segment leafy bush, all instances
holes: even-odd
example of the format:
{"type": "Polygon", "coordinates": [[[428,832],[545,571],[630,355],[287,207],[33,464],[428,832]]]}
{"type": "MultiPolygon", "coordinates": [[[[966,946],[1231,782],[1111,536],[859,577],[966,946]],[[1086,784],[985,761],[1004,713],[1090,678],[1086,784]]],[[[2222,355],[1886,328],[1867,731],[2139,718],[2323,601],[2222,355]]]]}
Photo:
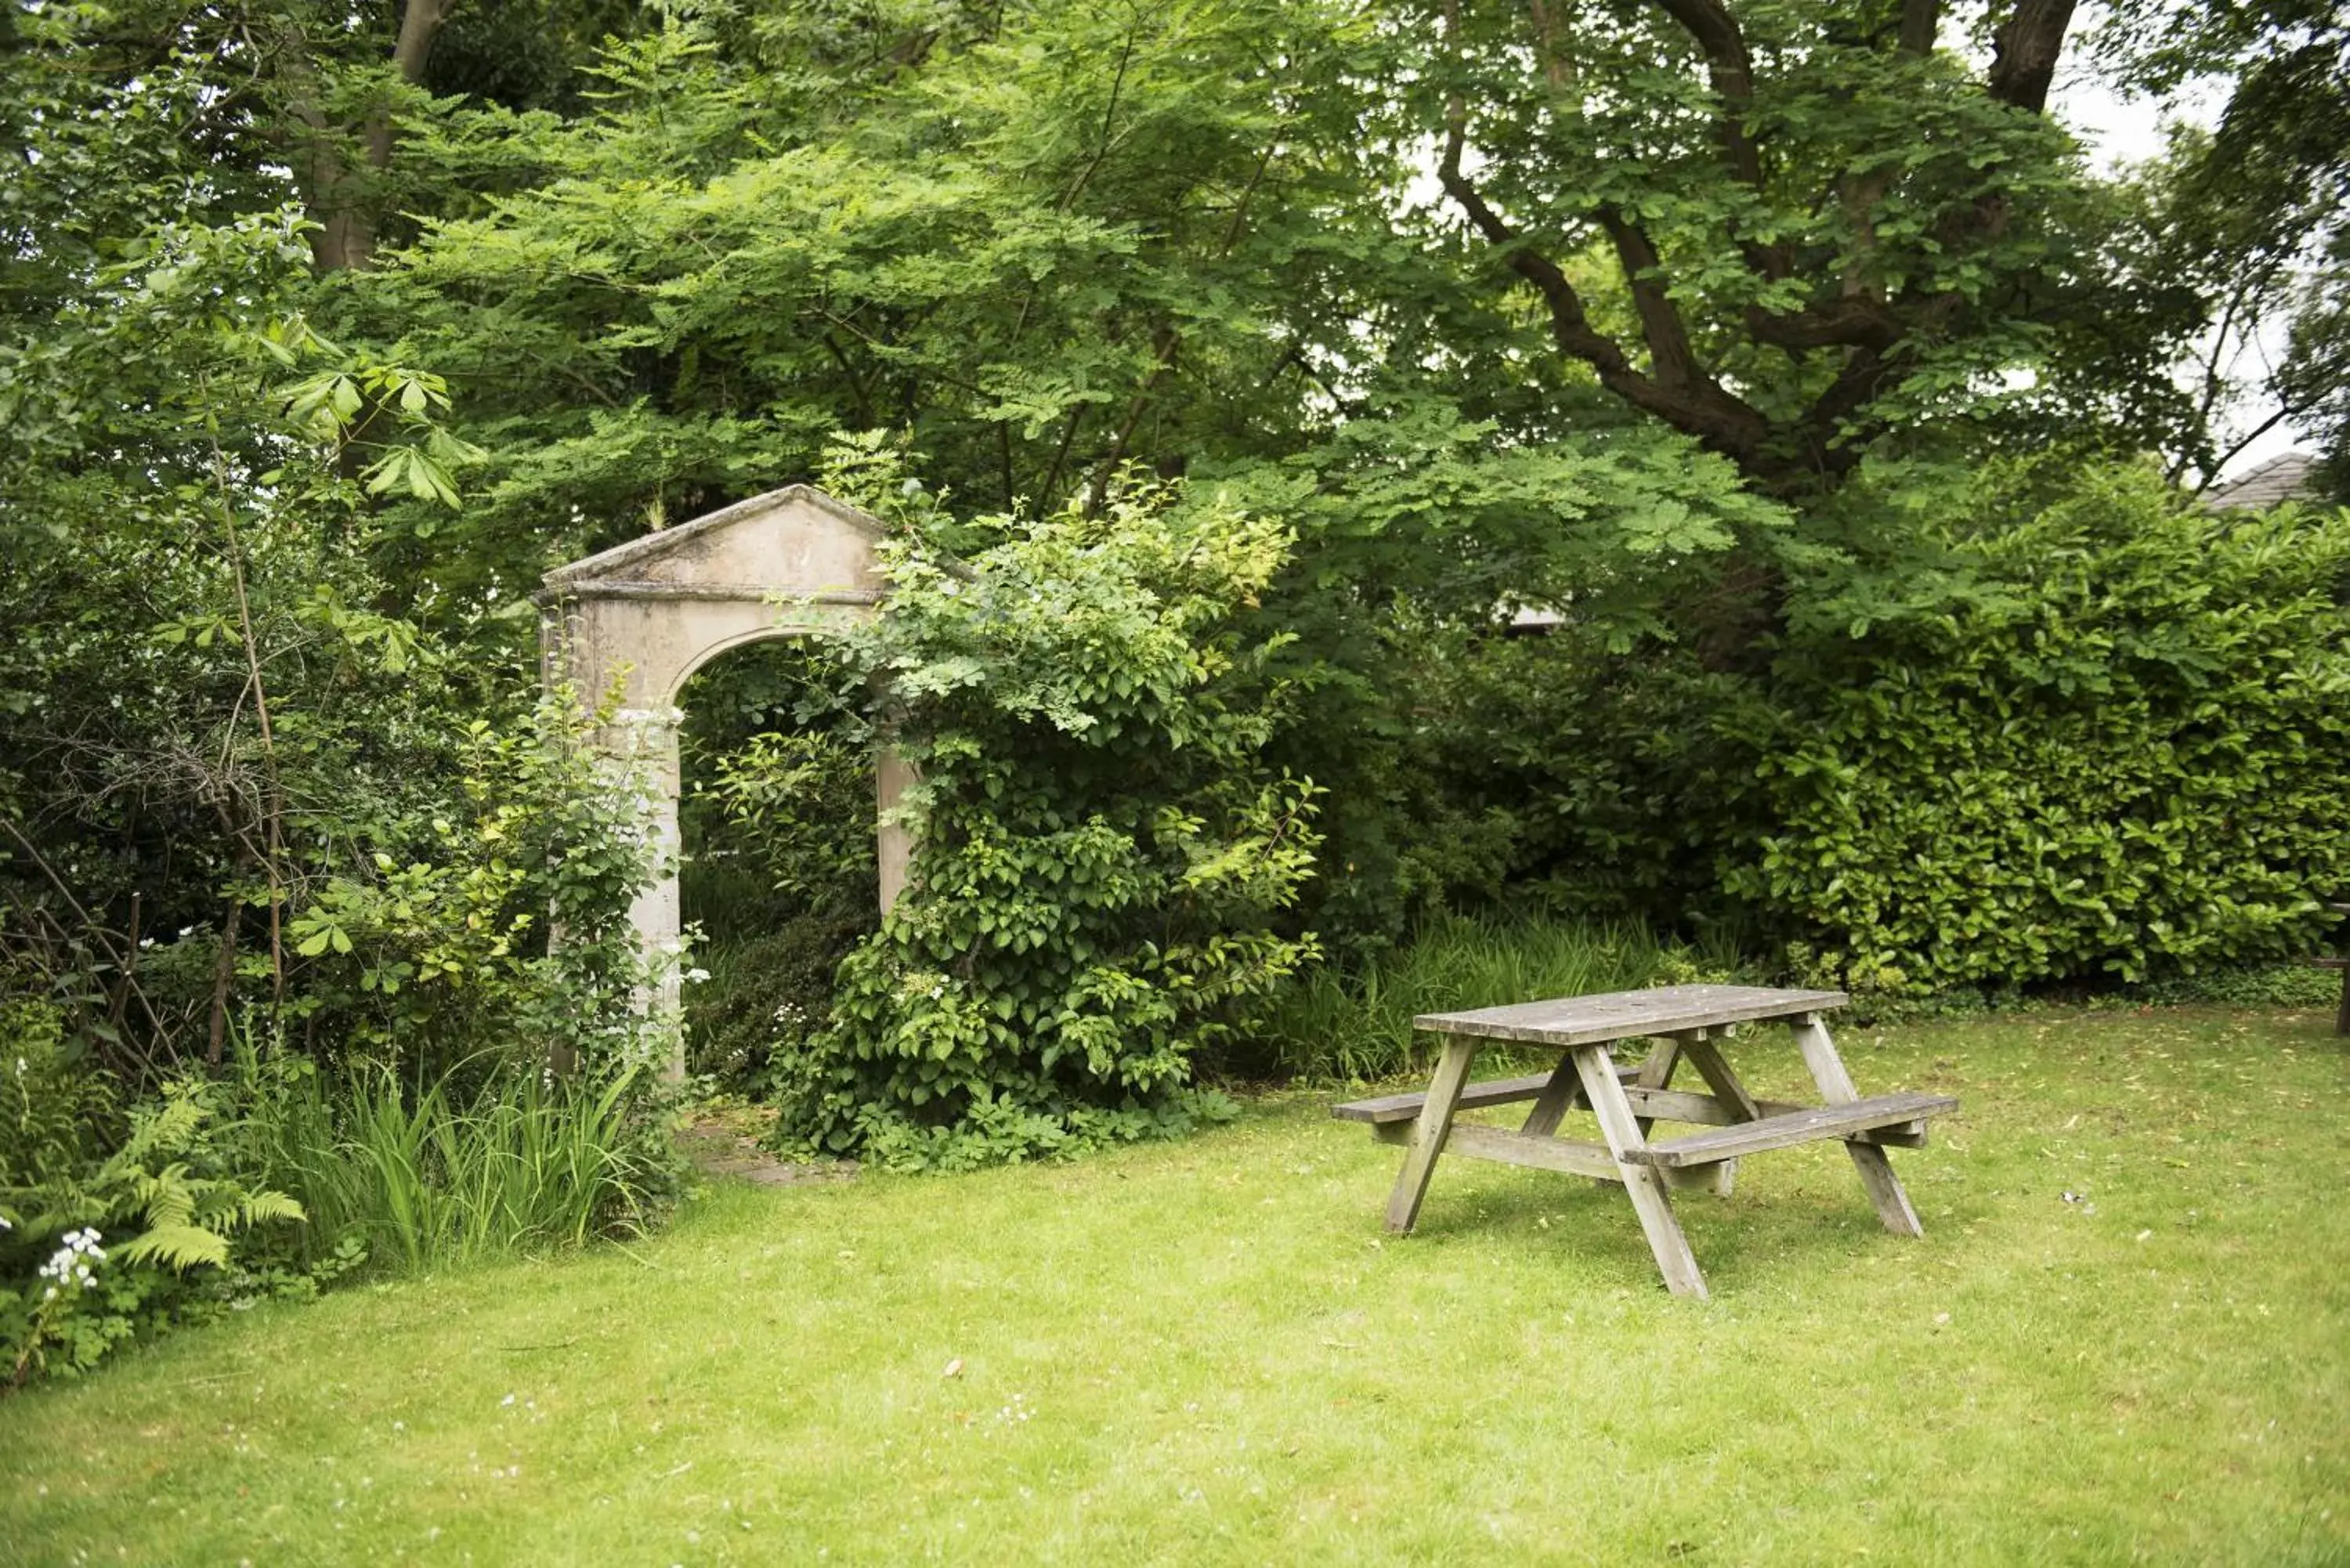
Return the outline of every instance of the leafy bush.
{"type": "Polygon", "coordinates": [[[920,775],[906,805],[921,836],[905,898],[841,968],[833,1019],[780,1085],[781,1136],[796,1149],[857,1152],[889,1165],[952,1167],[1173,1130],[1206,1107],[1188,1088],[1193,1054],[1224,1039],[1247,1007],[1315,952],[1314,940],[1273,929],[1312,867],[1314,786],[1269,768],[1261,756],[1284,700],[1267,675],[1274,641],[1243,636],[1241,618],[1285,556],[1284,532],[1213,501],[1177,509],[1164,492],[1128,489],[1092,516],[1076,508],[1039,520],[993,519],[1001,542],[959,567],[909,535],[884,550],[894,593],[886,615],[844,645],[851,664],[876,684],[902,752],[920,775]]]}
{"type": "Polygon", "coordinates": [[[2350,887],[2350,828],[2340,784],[2350,773],[2350,627],[2341,599],[2350,575],[2350,517],[2336,512],[2206,513],[2145,468],[2058,457],[1956,473],[1927,468],[1873,472],[1821,510],[1804,539],[1774,538],[1768,575],[1724,576],[1716,595],[1775,590],[1776,630],[1733,658],[1710,657],[1683,639],[1611,653],[1597,628],[1570,623],[1547,639],[1462,639],[1431,659],[1429,760],[1456,812],[1493,814],[1508,841],[1506,881],[1536,884],[1560,905],[1775,945],[1798,976],[1891,993],[2184,976],[2316,950],[2324,930],[2318,900],[2350,887]]]}
{"type": "Polygon", "coordinates": [[[828,639],[793,638],[764,641],[729,653],[695,675],[682,703],[681,825],[686,854],[680,887],[686,919],[719,943],[762,936],[800,917],[863,917],[868,927],[877,920],[874,760],[863,691],[849,680],[828,639]]]}
{"type": "Polygon", "coordinates": [[[119,1119],[103,1080],[69,1060],[54,1014],[36,1004],[16,1003],[5,1009],[10,1068],[0,1092],[9,1137],[0,1142],[0,1356],[12,1386],[39,1371],[84,1372],[134,1335],[207,1314],[232,1301],[285,1282],[266,1276],[276,1241],[250,1234],[302,1221],[301,1204],[241,1169],[222,1133],[221,1085],[201,1076],[176,1077],[156,1099],[130,1110],[117,1141],[110,1126],[119,1119]]]}
{"type": "Polygon", "coordinates": [[[772,1062],[795,1054],[828,1023],[838,961],[879,925],[874,762],[870,729],[860,709],[862,692],[825,642],[793,639],[766,641],[730,654],[696,676],[684,704],[681,900],[688,920],[702,931],[684,998],[689,1070],[717,1078],[727,1089],[765,1096],[772,1062]]]}
{"type": "Polygon", "coordinates": [[[651,874],[638,783],[616,783],[588,742],[595,720],[580,713],[571,692],[547,693],[525,722],[503,731],[478,718],[460,726],[463,742],[428,822],[371,825],[373,847],[317,878],[286,922],[296,1000],[282,1011],[285,1024],[339,1044],[330,1055],[395,1070],[412,1064],[431,1077],[461,1071],[478,1078],[503,1071],[534,1075],[550,1059],[586,1066],[600,1080],[665,1060],[671,1046],[666,1025],[637,1006],[637,996],[676,955],[643,955],[628,916],[631,898],[651,874]]]}
{"type": "Polygon", "coordinates": [[[456,473],[478,454],[447,431],[448,396],[437,377],[329,343],[305,317],[308,254],[291,213],[212,225],[192,217],[107,238],[30,359],[12,338],[0,387],[24,440],[0,444],[0,993],[15,998],[0,1025],[22,1041],[13,1137],[0,1138],[0,1327],[17,1372],[86,1366],[123,1338],[264,1291],[308,1289],[351,1262],[341,1235],[314,1236],[257,1156],[230,1048],[240,1033],[347,1072],[394,1068],[471,1099],[535,1083],[552,1057],[582,1065],[589,1095],[629,1085],[631,1137],[646,1118],[631,1064],[668,1054],[631,1003],[649,974],[626,918],[650,869],[631,790],[603,775],[577,742],[587,722],[563,697],[539,702],[525,649],[535,617],[507,596],[393,590],[381,564],[437,524],[391,496],[446,514],[456,473]]]}
{"type": "Polygon", "coordinates": [[[810,915],[789,918],[766,933],[712,943],[695,955],[704,978],[686,992],[688,1070],[764,1098],[772,1094],[771,1080],[778,1072],[789,1077],[793,1061],[831,1021],[836,973],[841,961],[876,928],[878,913],[810,915]]]}
{"type": "Polygon", "coordinates": [[[2316,898],[2350,887],[2350,821],[2341,790],[2350,764],[2350,628],[2340,597],[2350,578],[2350,515],[2335,512],[2206,513],[2143,467],[2043,462],[1989,468],[1953,492],[1865,490],[1849,497],[1851,540],[1842,551],[1797,560],[1774,676],[1776,723],[1751,739],[1764,832],[1720,850],[1728,889],[1810,940],[1818,969],[1893,990],[2108,974],[2130,980],[2206,970],[2314,949],[2325,921],[2316,898]]]}

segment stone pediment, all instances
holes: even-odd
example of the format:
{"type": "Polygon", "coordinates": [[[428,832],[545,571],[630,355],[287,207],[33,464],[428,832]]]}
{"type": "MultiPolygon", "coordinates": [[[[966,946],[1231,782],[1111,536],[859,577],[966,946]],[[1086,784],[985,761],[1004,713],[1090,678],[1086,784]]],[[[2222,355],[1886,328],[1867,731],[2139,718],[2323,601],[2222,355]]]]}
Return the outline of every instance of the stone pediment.
{"type": "Polygon", "coordinates": [[[876,547],[887,535],[879,521],[806,484],[795,484],[753,497],[684,524],[644,535],[546,573],[540,601],[588,598],[713,598],[763,600],[798,598],[834,603],[878,603],[887,589],[876,566],[876,547]]]}

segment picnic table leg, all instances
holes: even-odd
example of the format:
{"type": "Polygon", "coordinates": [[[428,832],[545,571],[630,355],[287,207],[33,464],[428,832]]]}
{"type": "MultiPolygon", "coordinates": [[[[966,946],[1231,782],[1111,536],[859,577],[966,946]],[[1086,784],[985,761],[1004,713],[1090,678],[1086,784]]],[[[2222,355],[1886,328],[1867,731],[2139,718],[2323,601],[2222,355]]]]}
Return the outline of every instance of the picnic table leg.
{"type": "Polygon", "coordinates": [[[1386,1211],[1386,1229],[1391,1232],[1409,1232],[1414,1224],[1437,1158],[1447,1137],[1471,1062],[1482,1041],[1471,1036],[1448,1036],[1386,1211]]]}
{"type": "Polygon", "coordinates": [[[1534,1103],[1520,1130],[1528,1136],[1549,1137],[1555,1135],[1564,1116],[1575,1107],[1581,1090],[1571,1051],[1561,1054],[1557,1065],[1534,1103]]]}
{"type": "MultiPolygon", "coordinates": [[[[1885,1227],[1898,1235],[1922,1236],[1921,1225],[1882,1147],[1846,1139],[1845,1147],[1885,1227]]],[[[1835,1048],[1826,1027],[1816,1014],[1804,1014],[1790,1021],[1798,1049],[1828,1106],[1848,1105],[1860,1097],[1835,1048]]]]}
{"type": "MultiPolygon", "coordinates": [[[[1636,1082],[1638,1087],[1661,1090],[1668,1088],[1679,1062],[1682,1049],[1682,1038],[1669,1036],[1656,1041],[1643,1062],[1636,1082]]],[[[1653,1127],[1656,1118],[1651,1116],[1638,1116],[1635,1119],[1644,1140],[1653,1127]]]]}
{"type": "MultiPolygon", "coordinates": [[[[1717,1100],[1727,1108],[1735,1121],[1761,1120],[1761,1107],[1724,1057],[1710,1031],[1698,1030],[1682,1036],[1682,1054],[1700,1074],[1717,1100]]],[[[1738,1161],[1730,1158],[1710,1168],[1715,1172],[1714,1191],[1723,1198],[1731,1194],[1738,1161]]]]}
{"type": "Polygon", "coordinates": [[[1605,1046],[1577,1046],[1573,1053],[1586,1100],[1596,1114],[1669,1291],[1675,1294],[1705,1299],[1707,1292],[1700,1272],[1672,1210],[1662,1180],[1656,1168],[1626,1160],[1627,1151],[1645,1147],[1645,1139],[1605,1046]]]}

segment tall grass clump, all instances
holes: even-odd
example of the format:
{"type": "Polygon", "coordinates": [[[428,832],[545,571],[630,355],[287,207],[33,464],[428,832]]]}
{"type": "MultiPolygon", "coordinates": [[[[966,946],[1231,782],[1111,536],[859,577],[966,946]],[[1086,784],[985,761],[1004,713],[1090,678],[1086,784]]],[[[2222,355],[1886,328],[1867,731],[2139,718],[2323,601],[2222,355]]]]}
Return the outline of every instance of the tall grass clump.
{"type": "Polygon", "coordinates": [[[336,1079],[316,1072],[287,1075],[255,1103],[245,1125],[271,1179],[303,1203],[310,1245],[329,1248],[356,1239],[377,1266],[418,1271],[637,1231],[674,1189],[675,1158],[657,1126],[632,1099],[634,1073],[624,1072],[600,1084],[548,1074],[501,1074],[467,1091],[453,1075],[417,1085],[377,1069],[336,1079]]]}
{"type": "Polygon", "coordinates": [[[1409,941],[1347,971],[1324,967],[1298,979],[1260,1017],[1247,1070],[1311,1083],[1376,1080],[1424,1070],[1431,1057],[1410,1026],[1415,1015],[1720,977],[1735,967],[1735,956],[1664,940],[1638,924],[1570,920],[1551,917],[1446,914],[1425,920],[1409,941]]]}

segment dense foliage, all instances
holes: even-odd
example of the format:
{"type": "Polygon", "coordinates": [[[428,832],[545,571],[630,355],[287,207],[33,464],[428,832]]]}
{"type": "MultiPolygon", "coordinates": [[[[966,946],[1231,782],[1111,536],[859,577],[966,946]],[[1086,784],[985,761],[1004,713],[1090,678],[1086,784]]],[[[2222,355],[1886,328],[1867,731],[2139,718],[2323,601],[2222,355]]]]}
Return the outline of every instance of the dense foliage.
{"type": "Polygon", "coordinates": [[[784,1070],[828,1020],[838,962],[878,925],[875,768],[863,691],[847,681],[833,651],[822,643],[792,638],[764,642],[728,654],[695,675],[685,694],[681,744],[682,916],[696,939],[685,1002],[688,1068],[724,1087],[764,1097],[771,1074],[784,1070]]]}
{"type": "Polygon", "coordinates": [[[1503,769],[1461,771],[1456,788],[1496,815],[1511,846],[1506,876],[1544,878],[1559,900],[1677,924],[1695,915],[1794,947],[1795,966],[1821,979],[1895,992],[2176,974],[2309,950],[2323,934],[2319,898],[2350,884],[2350,831],[2333,806],[2350,753],[2341,697],[2350,678],[2350,519],[2333,512],[2210,514],[2178,495],[2147,466],[2054,459],[1965,473],[1895,473],[1847,489],[1810,541],[1784,545],[1785,624],[1753,670],[1710,670],[1686,651],[1651,646],[1631,660],[1607,658],[1581,628],[1550,639],[1453,650],[1454,710],[1438,750],[1493,757],[1503,769]]]}
{"type": "Polygon", "coordinates": [[[921,836],[907,894],[843,967],[831,1027],[813,1041],[780,1092],[784,1136],[800,1147],[861,1150],[889,1164],[958,1165],[1170,1129],[1209,1106],[1189,1092],[1191,1059],[1315,952],[1313,940],[1274,929],[1315,862],[1314,784],[1270,767],[1263,755],[1285,699],[1274,671],[1280,639],[1249,635],[1245,610],[1281,566],[1290,542],[1279,527],[1208,500],[1178,509],[1155,490],[1123,488],[1097,518],[1074,508],[1035,520],[997,519],[1003,541],[961,563],[938,557],[917,534],[889,546],[890,613],[847,643],[851,664],[877,684],[889,733],[920,776],[905,808],[921,836]]]}
{"type": "MultiPolygon", "coordinates": [[[[667,1043],[631,1003],[647,977],[624,914],[649,869],[632,802],[578,748],[585,720],[568,695],[539,700],[508,602],[400,594],[377,569],[387,497],[448,513],[475,451],[449,431],[446,385],[426,370],[326,338],[313,326],[311,256],[291,213],[214,213],[222,191],[162,169],[188,149],[153,147],[152,114],[174,100],[134,94],[27,124],[38,153],[8,186],[18,216],[71,215],[11,276],[0,384],[12,437],[0,450],[0,1059],[16,1066],[0,1190],[0,1348],[15,1374],[87,1364],[132,1333],[265,1290],[313,1288],[391,1227],[314,1211],[302,1174],[266,1156],[261,1085],[284,1064],[298,1064],[331,1092],[309,1155],[366,1142],[364,1087],[389,1081],[421,1106],[440,1084],[463,1102],[536,1077],[553,1058],[583,1064],[597,1085],[641,1085],[667,1043]],[[504,644],[510,658],[469,657],[463,642],[504,644]]],[[[630,1093],[620,1137],[639,1136],[644,1096],[630,1093]]]]}

